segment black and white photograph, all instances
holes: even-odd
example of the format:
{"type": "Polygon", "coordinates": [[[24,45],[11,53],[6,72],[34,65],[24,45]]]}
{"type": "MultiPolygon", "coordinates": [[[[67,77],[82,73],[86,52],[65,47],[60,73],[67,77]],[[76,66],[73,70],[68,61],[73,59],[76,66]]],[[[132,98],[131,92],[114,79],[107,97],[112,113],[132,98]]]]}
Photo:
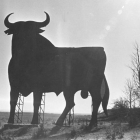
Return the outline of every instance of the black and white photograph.
{"type": "Polygon", "coordinates": [[[140,0],[39,0],[1,0],[0,5],[0,140],[120,140],[140,140],[140,0]]]}

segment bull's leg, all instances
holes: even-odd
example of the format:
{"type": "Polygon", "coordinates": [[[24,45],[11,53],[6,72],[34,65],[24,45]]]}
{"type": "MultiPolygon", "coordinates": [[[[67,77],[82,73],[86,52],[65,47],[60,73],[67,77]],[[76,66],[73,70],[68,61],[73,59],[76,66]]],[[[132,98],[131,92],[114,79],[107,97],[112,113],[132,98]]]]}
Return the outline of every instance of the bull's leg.
{"type": "Polygon", "coordinates": [[[91,85],[90,93],[92,98],[92,101],[93,105],[92,103],[93,107],[92,114],[89,126],[88,125],[88,129],[92,129],[92,127],[96,127],[97,125],[97,117],[98,111],[101,101],[101,94],[100,96],[101,85],[103,77],[104,76],[99,76],[99,74],[96,78],[95,76],[93,83],[92,84],[94,85],[91,85]]]}
{"type": "Polygon", "coordinates": [[[91,118],[90,123],[88,127],[89,130],[93,128],[91,127],[96,127],[97,125],[97,117],[98,111],[101,101],[98,97],[98,100],[96,97],[96,100],[92,98],[93,105],[93,109],[91,118]]]}
{"type": "Polygon", "coordinates": [[[41,105],[42,93],[36,92],[33,93],[34,101],[34,112],[31,124],[38,124],[39,123],[38,120],[38,114],[39,106],[41,105]]]}
{"type": "Polygon", "coordinates": [[[19,93],[16,89],[12,88],[11,87],[10,98],[10,115],[8,121],[8,123],[14,123],[15,107],[16,107],[19,94],[19,93]]]}
{"type": "Polygon", "coordinates": [[[107,117],[108,115],[107,108],[109,97],[109,89],[108,84],[105,77],[104,76],[105,86],[105,91],[104,95],[102,99],[102,105],[104,112],[106,115],[107,117]]]}
{"type": "Polygon", "coordinates": [[[59,118],[56,123],[56,125],[62,126],[67,114],[68,114],[68,113],[74,106],[75,105],[74,100],[74,91],[73,93],[68,91],[66,92],[64,92],[64,96],[65,98],[66,104],[65,108],[63,112],[59,118]]]}

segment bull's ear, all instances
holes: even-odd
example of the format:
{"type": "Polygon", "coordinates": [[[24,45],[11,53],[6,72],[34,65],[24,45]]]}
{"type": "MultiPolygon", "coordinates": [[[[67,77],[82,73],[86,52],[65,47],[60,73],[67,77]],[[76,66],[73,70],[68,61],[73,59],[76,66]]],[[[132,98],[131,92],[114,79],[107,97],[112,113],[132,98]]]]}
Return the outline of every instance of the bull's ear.
{"type": "Polygon", "coordinates": [[[37,33],[41,33],[45,31],[46,30],[39,29],[38,28],[37,33]]]}
{"type": "Polygon", "coordinates": [[[13,30],[12,29],[8,29],[4,31],[5,33],[5,34],[9,35],[13,34],[13,30]]]}

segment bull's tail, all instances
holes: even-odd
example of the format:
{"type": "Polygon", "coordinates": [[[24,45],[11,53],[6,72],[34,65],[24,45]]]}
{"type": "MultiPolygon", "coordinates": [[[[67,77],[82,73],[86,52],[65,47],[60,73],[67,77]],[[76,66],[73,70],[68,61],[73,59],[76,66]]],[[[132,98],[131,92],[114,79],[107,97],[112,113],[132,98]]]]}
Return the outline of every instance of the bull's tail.
{"type": "Polygon", "coordinates": [[[102,82],[101,89],[101,95],[102,101],[102,105],[104,112],[106,115],[107,117],[108,115],[107,108],[109,97],[109,89],[105,76],[104,77],[104,78],[102,82]]]}

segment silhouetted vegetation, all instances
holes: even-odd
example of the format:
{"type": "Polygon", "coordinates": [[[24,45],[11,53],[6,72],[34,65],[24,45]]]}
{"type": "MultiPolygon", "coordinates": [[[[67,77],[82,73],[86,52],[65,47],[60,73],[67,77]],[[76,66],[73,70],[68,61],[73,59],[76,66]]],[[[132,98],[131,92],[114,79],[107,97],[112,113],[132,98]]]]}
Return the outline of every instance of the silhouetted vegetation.
{"type": "Polygon", "coordinates": [[[119,99],[114,102],[114,106],[111,112],[111,116],[112,115],[114,120],[117,120],[123,122],[128,122],[130,127],[135,127],[140,121],[140,108],[129,108],[129,104],[128,104],[127,100],[126,100],[122,98],[119,99]]]}
{"type": "Polygon", "coordinates": [[[128,113],[128,105],[126,101],[127,100],[125,100],[122,98],[118,99],[114,102],[114,104],[112,111],[112,115],[114,116],[114,120],[115,119],[122,121],[126,120],[126,117],[128,113]]]}

